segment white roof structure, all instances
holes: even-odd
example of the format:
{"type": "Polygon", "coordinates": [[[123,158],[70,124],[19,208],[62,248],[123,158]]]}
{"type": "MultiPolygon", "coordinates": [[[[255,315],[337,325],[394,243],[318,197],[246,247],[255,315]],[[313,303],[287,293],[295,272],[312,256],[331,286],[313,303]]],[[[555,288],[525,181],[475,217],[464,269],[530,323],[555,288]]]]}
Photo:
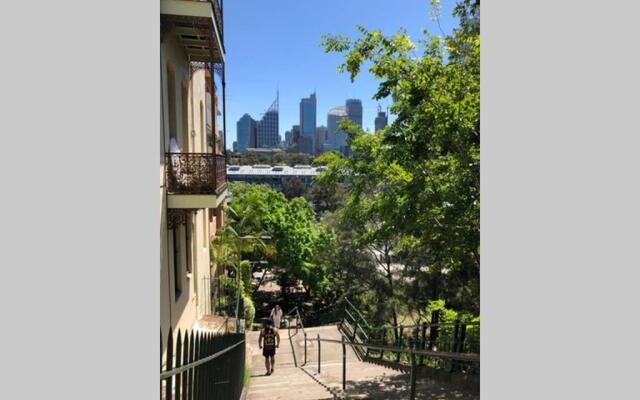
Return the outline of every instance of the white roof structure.
{"type": "Polygon", "coordinates": [[[258,176],[316,176],[326,169],[324,166],[314,167],[307,165],[297,165],[293,167],[287,166],[251,165],[238,166],[240,165],[227,165],[227,176],[245,176],[249,175],[258,176]]]}

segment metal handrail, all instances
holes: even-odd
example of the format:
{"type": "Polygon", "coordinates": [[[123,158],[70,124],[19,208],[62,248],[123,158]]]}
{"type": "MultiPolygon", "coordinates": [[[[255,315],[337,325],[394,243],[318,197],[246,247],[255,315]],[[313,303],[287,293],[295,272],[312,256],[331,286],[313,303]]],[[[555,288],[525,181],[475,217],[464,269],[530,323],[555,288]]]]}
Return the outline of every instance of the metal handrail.
{"type": "MultiPolygon", "coordinates": [[[[418,355],[424,355],[460,361],[467,361],[476,362],[481,360],[479,354],[471,353],[465,353],[443,352],[400,347],[372,345],[364,343],[358,343],[350,341],[345,341],[344,344],[354,347],[364,347],[382,351],[408,353],[418,355]]],[[[320,341],[341,344],[342,340],[330,339],[324,339],[320,338],[320,341]]],[[[306,339],[309,341],[318,341],[318,338],[306,339]]]]}
{"type": "Polygon", "coordinates": [[[305,334],[305,359],[306,357],[307,340],[318,342],[318,374],[321,373],[321,342],[342,344],[342,390],[346,393],[346,369],[347,365],[346,348],[347,345],[353,348],[359,347],[370,348],[375,350],[402,353],[409,353],[411,362],[410,365],[410,385],[409,396],[410,400],[415,400],[417,387],[416,382],[416,355],[438,357],[455,361],[480,362],[479,354],[441,352],[426,350],[420,350],[415,348],[415,344],[412,348],[407,348],[362,344],[351,341],[347,341],[343,333],[341,340],[329,339],[322,339],[318,333],[317,339],[307,339],[305,334]]]}
{"type": "Polygon", "coordinates": [[[160,375],[160,380],[166,379],[172,376],[193,368],[205,363],[219,357],[245,342],[245,338],[237,343],[209,356],[191,363],[184,365],[168,371],[162,372],[160,375]]]}
{"type": "Polygon", "coordinates": [[[356,312],[358,316],[364,323],[367,327],[368,328],[370,328],[370,326],[364,317],[360,312],[356,306],[348,300],[349,299],[345,297],[345,299],[348,305],[356,312]]]}
{"type": "MultiPolygon", "coordinates": [[[[424,326],[422,324],[408,325],[398,324],[400,325],[386,325],[375,327],[369,327],[370,331],[371,330],[395,329],[400,328],[408,329],[415,328],[420,328],[424,326]]],[[[455,322],[446,322],[432,323],[426,322],[423,324],[427,327],[436,327],[451,326],[455,325],[455,322]]],[[[467,327],[472,326],[480,326],[480,322],[464,322],[460,321],[460,324],[466,325],[467,327]]]]}

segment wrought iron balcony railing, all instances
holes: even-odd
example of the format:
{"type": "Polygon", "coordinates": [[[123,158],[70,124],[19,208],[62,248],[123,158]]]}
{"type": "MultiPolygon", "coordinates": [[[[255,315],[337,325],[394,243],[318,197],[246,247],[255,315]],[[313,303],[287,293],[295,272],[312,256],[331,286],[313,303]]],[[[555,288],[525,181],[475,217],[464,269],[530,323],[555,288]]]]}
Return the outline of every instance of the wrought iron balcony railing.
{"type": "Polygon", "coordinates": [[[226,161],[224,155],[217,155],[206,153],[166,153],[167,191],[172,194],[216,194],[222,192],[226,186],[226,161]]]}
{"type": "Polygon", "coordinates": [[[224,51],[224,30],[223,23],[222,4],[222,0],[212,0],[215,22],[220,36],[220,40],[224,51]]]}

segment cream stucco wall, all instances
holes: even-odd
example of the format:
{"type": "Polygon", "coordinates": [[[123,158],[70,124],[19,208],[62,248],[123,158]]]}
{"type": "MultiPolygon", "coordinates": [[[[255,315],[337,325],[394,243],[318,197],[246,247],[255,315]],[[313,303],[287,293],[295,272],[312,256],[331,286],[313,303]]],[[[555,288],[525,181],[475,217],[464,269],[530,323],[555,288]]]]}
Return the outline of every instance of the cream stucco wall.
{"type": "MultiPolygon", "coordinates": [[[[216,231],[216,220],[215,215],[211,224],[209,215],[211,208],[194,209],[188,218],[192,218],[191,246],[187,250],[184,238],[185,225],[181,225],[177,230],[182,256],[190,252],[193,266],[191,273],[186,273],[185,256],[179,262],[179,268],[183,271],[181,279],[182,290],[177,299],[175,295],[174,283],[176,278],[173,265],[173,247],[172,234],[167,227],[167,197],[165,183],[164,152],[168,151],[170,142],[167,76],[167,65],[171,64],[175,75],[175,106],[177,143],[183,152],[207,152],[206,141],[206,75],[204,70],[195,71],[190,78],[188,60],[181,45],[175,36],[168,33],[161,44],[161,139],[159,180],[160,184],[160,217],[161,263],[160,267],[161,281],[161,328],[165,336],[171,326],[175,330],[192,329],[197,319],[212,311],[207,279],[211,277],[209,254],[209,241],[216,231]],[[187,114],[183,115],[183,105],[182,89],[185,82],[188,88],[187,114]],[[184,134],[185,120],[188,131],[184,134]]],[[[220,214],[220,210],[213,213],[220,214]]]]}

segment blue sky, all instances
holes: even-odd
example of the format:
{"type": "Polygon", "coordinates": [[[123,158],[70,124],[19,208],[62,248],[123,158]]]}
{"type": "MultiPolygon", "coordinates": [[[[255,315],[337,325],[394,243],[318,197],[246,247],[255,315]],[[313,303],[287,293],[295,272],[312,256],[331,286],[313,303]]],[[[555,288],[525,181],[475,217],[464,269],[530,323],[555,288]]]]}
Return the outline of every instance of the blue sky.
{"type": "MultiPolygon", "coordinates": [[[[372,99],[378,84],[365,70],[352,85],[347,74],[339,74],[336,69],[341,62],[341,56],[337,54],[326,54],[320,46],[322,33],[342,34],[352,37],[358,37],[355,25],[361,25],[368,29],[380,29],[386,34],[391,34],[404,27],[414,41],[422,37],[421,29],[425,28],[435,35],[439,33],[438,25],[429,18],[429,0],[253,0],[228,0],[224,2],[227,87],[226,99],[227,109],[227,142],[229,149],[236,138],[236,122],[245,112],[258,120],[275,98],[277,88],[280,94],[280,134],[284,139],[284,132],[299,122],[299,100],[315,91],[317,95],[317,125],[326,125],[326,116],[329,109],[335,106],[344,105],[345,98],[360,98],[363,104],[363,126],[372,131],[378,103],[372,99]]],[[[441,27],[448,34],[456,22],[451,16],[454,0],[442,0],[441,27]]],[[[385,109],[389,102],[382,102],[385,109]]]]}

